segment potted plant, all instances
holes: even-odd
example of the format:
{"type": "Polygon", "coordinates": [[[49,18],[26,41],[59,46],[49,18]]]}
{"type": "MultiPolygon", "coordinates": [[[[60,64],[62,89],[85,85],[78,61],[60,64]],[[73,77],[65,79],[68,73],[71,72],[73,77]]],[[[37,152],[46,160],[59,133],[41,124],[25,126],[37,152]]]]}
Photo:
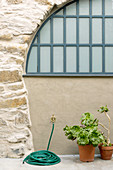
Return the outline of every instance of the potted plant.
{"type": "Polygon", "coordinates": [[[100,107],[100,110],[99,108],[98,112],[103,113],[104,113],[104,114],[107,118],[109,122],[108,128],[104,125],[101,123],[97,123],[100,125],[106,130],[107,130],[107,138],[106,136],[104,140],[103,143],[99,144],[99,148],[101,156],[102,159],[106,160],[110,160],[112,157],[113,148],[113,144],[111,144],[110,139],[110,131],[111,119],[109,115],[108,114],[109,109],[107,108],[107,104],[104,108],[104,106],[100,107]]]}
{"type": "Polygon", "coordinates": [[[98,144],[103,142],[104,138],[102,133],[98,130],[98,120],[94,118],[93,114],[89,113],[83,113],[81,119],[81,126],[76,125],[72,126],[66,126],[63,130],[65,131],[65,135],[66,135],[68,139],[73,140],[77,139],[77,142],[79,149],[80,160],[84,162],[90,162],[94,160],[95,148],[98,144]]]}

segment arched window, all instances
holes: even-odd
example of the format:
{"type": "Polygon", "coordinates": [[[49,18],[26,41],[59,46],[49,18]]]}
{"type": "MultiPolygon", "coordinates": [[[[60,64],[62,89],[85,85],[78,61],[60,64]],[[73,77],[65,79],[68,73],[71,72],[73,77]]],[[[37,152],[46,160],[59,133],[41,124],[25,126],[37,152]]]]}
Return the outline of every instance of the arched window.
{"type": "Polygon", "coordinates": [[[26,68],[26,75],[50,75],[54,76],[56,75],[85,76],[112,76],[113,74],[113,4],[112,0],[75,0],[62,8],[50,16],[42,25],[38,31],[33,41],[29,50],[27,59],[26,68]]]}

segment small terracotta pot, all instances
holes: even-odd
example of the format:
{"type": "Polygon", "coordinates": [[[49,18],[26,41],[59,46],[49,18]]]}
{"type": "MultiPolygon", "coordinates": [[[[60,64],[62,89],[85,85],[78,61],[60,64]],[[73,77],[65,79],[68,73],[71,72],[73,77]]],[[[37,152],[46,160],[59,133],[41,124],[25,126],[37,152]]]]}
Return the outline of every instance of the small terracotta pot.
{"type": "Polygon", "coordinates": [[[100,151],[101,157],[101,159],[106,160],[111,160],[113,151],[113,143],[112,146],[102,146],[102,144],[98,144],[100,145],[98,146],[100,151]]]}
{"type": "Polygon", "coordinates": [[[95,147],[92,145],[88,145],[82,146],[84,145],[78,145],[79,149],[80,161],[86,162],[90,162],[94,161],[95,147]]]}

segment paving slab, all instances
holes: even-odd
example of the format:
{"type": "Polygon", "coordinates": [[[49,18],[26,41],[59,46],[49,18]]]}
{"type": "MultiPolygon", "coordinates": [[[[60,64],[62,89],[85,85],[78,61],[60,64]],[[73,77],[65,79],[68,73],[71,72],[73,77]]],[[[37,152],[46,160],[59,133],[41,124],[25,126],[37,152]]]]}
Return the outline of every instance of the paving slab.
{"type": "Polygon", "coordinates": [[[60,156],[61,160],[61,163],[55,165],[49,166],[35,166],[27,164],[28,163],[22,164],[23,159],[18,159],[2,158],[0,160],[0,170],[113,170],[113,159],[111,160],[106,160],[108,161],[100,159],[100,157],[96,156],[94,162],[85,163],[80,161],[79,158],[79,156],[74,156],[70,155],[72,156],[60,156]]]}

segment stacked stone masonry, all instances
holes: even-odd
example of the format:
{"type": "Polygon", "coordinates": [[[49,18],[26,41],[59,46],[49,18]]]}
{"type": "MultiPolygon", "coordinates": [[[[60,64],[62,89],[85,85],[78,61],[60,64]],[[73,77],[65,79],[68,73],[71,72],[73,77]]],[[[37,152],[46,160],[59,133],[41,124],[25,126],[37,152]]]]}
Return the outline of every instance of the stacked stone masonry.
{"type": "Polygon", "coordinates": [[[28,95],[27,92],[22,75],[24,72],[25,63],[28,49],[33,37],[35,34],[38,28],[44,20],[50,13],[55,7],[59,7],[70,0],[10,0],[1,0],[0,3],[0,157],[12,157],[17,158],[22,157],[28,154],[33,151],[33,146],[32,135],[30,129],[31,125],[29,109],[28,95]]]}

